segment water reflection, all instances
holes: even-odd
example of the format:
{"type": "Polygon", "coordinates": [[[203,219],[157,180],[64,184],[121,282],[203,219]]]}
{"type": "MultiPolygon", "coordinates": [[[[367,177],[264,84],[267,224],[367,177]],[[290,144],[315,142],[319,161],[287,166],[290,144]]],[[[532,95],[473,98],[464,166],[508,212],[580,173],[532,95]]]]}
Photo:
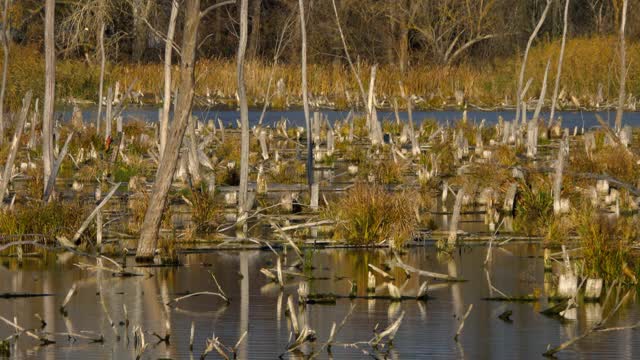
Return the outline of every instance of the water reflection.
{"type": "MultiPolygon", "coordinates": [[[[16,315],[20,326],[36,329],[40,324],[34,313],[42,314],[48,332],[92,331],[104,334],[105,344],[90,344],[83,339],[71,344],[60,336],[56,345],[40,347],[31,338],[21,338],[14,353],[17,360],[35,357],[51,359],[63,357],[73,359],[110,358],[135,358],[131,330],[141,325],[150,344],[144,358],[199,358],[212,333],[228,346],[233,346],[246,330],[248,335],[238,349],[239,359],[273,359],[286,350],[291,330],[285,311],[288,296],[297,297],[299,277],[286,277],[283,290],[260,274],[260,268],[275,267],[275,255],[269,251],[192,253],[183,257],[184,266],[177,268],[136,268],[148,276],[116,279],[103,270],[91,274],[72,265],[82,259],[66,255],[44,262],[26,259],[21,269],[13,259],[4,259],[0,276],[5,292],[14,291],[57,294],[51,297],[0,300],[0,315],[11,320],[16,315]],[[171,299],[189,292],[217,290],[209,272],[213,273],[231,301],[229,305],[212,296],[193,297],[182,302],[175,308],[166,305],[171,299]],[[67,307],[68,317],[64,318],[58,309],[68,290],[76,282],[77,292],[67,307]],[[170,324],[171,343],[157,343],[153,333],[165,336],[165,323],[170,324]],[[193,353],[189,351],[190,328],[193,321],[196,330],[193,353]],[[114,336],[109,319],[114,321],[119,340],[114,336]],[[131,323],[128,328],[124,321],[127,317],[131,323]]],[[[539,304],[487,302],[481,299],[492,293],[491,286],[513,296],[529,294],[545,287],[549,276],[543,273],[540,247],[523,244],[509,244],[504,251],[494,249],[492,263],[485,270],[486,247],[475,247],[447,257],[428,247],[410,249],[401,256],[404,262],[418,268],[464,278],[469,281],[458,283],[443,283],[431,280],[429,290],[432,299],[427,302],[406,301],[395,303],[382,299],[338,299],[336,305],[309,305],[297,308],[298,320],[316,331],[319,340],[302,348],[305,353],[318,349],[328,337],[333,323],[340,323],[354,303],[356,308],[337,337],[338,343],[355,343],[369,340],[375,327],[384,328],[404,312],[404,319],[391,349],[385,349],[389,358],[414,358],[419,354],[432,357],[459,358],[538,358],[549,344],[555,345],[581,332],[602,319],[603,305],[596,303],[578,304],[576,321],[564,322],[538,314],[539,309],[547,307],[546,299],[539,304]],[[470,303],[475,305],[458,343],[452,340],[460,321],[470,303]],[[499,320],[497,316],[508,309],[513,312],[511,323],[499,320]]],[[[387,250],[342,250],[308,251],[302,268],[285,268],[314,278],[308,280],[311,293],[349,294],[349,280],[358,283],[358,295],[366,295],[368,263],[382,267],[387,250]]],[[[580,342],[562,357],[631,357],[640,350],[640,340],[629,331],[616,333],[605,333],[580,342]]],[[[425,279],[394,268],[390,272],[404,294],[415,294],[425,279]]],[[[622,326],[637,322],[640,317],[637,299],[633,297],[607,325],[622,326]]],[[[335,345],[332,349],[333,359],[366,358],[360,349],[335,345]]],[[[1,324],[0,337],[12,335],[14,328],[1,324]]],[[[286,266],[292,266],[299,261],[290,250],[286,266]]],[[[386,294],[383,278],[376,276],[380,294],[386,294]]],[[[288,355],[290,359],[305,357],[299,353],[288,355]]],[[[319,358],[331,358],[325,352],[319,358]]]]}

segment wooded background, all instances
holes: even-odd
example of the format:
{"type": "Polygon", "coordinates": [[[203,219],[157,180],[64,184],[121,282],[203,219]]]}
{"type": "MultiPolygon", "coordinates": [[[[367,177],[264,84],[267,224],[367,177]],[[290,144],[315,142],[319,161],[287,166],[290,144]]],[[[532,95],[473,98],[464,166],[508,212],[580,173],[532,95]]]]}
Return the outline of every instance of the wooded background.
{"type": "MultiPolygon", "coordinates": [[[[356,59],[369,63],[394,64],[401,70],[413,65],[471,63],[476,65],[516,54],[524,48],[528,37],[546,4],[545,0],[338,0],[337,7],[350,50],[356,59]]],[[[152,63],[162,62],[164,43],[151,28],[166,34],[171,6],[171,0],[67,0],[56,2],[56,46],[59,59],[81,58],[91,62],[97,61],[99,24],[103,19],[106,24],[107,55],[110,61],[152,63]]],[[[248,58],[272,61],[277,39],[286,23],[290,21],[280,62],[299,63],[300,30],[297,21],[297,0],[251,0],[249,4],[249,27],[248,58]]],[[[331,2],[326,0],[309,0],[306,5],[310,63],[345,62],[331,2]]],[[[238,40],[238,6],[228,6],[214,10],[203,19],[199,36],[198,56],[206,58],[231,59],[235,57],[238,40]]],[[[569,8],[569,37],[609,36],[618,28],[621,0],[573,0],[569,8]]],[[[44,2],[39,0],[16,0],[10,12],[11,34],[14,43],[43,49],[44,2]]],[[[564,1],[553,1],[549,16],[538,37],[539,41],[549,41],[562,36],[564,1]]],[[[638,0],[631,0],[629,7],[628,38],[631,42],[640,35],[638,0]]],[[[203,0],[203,7],[216,2],[212,0],[203,0]]],[[[183,17],[179,17],[177,29],[182,29],[183,17]]]]}

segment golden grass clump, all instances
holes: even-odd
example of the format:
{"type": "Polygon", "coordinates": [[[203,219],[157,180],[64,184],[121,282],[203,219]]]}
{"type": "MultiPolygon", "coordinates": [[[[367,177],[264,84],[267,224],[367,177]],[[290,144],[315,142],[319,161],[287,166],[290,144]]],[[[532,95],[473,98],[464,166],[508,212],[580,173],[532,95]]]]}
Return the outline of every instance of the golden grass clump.
{"type": "Polygon", "coordinates": [[[288,160],[275,164],[268,173],[269,182],[280,184],[293,184],[302,183],[305,181],[306,173],[306,164],[302,162],[293,160],[288,160]]]}
{"type": "MultiPolygon", "coordinates": [[[[70,239],[73,236],[92,209],[88,204],[80,201],[64,202],[53,201],[48,203],[40,201],[31,201],[25,204],[16,204],[14,210],[6,210],[0,211],[0,233],[6,236],[17,237],[28,235],[36,235],[41,236],[47,241],[55,241],[56,236],[65,236],[70,239]]],[[[84,236],[90,236],[91,231],[86,231],[84,236]]]]}
{"type": "Polygon", "coordinates": [[[593,278],[602,278],[607,281],[617,280],[636,284],[638,273],[637,255],[631,254],[631,246],[638,235],[638,223],[637,219],[626,217],[613,217],[600,214],[590,204],[585,204],[573,213],[573,220],[576,226],[576,231],[580,239],[583,257],[583,269],[585,276],[593,278]]]}
{"type": "Polygon", "coordinates": [[[203,183],[201,183],[189,190],[185,197],[190,203],[192,211],[192,223],[195,233],[201,234],[213,231],[222,221],[223,208],[221,203],[214,200],[215,194],[210,192],[207,185],[203,183]]]}
{"type": "Polygon", "coordinates": [[[413,192],[392,192],[379,185],[366,184],[360,183],[351,188],[342,198],[328,208],[326,216],[336,221],[335,238],[343,239],[350,244],[370,246],[380,244],[386,240],[391,247],[400,248],[406,241],[411,239],[418,225],[415,208],[420,206],[419,202],[420,197],[413,192]]]}
{"type": "Polygon", "coordinates": [[[521,183],[518,190],[518,195],[516,203],[516,210],[513,225],[515,230],[529,236],[541,236],[546,235],[546,232],[554,219],[553,212],[553,197],[549,187],[541,187],[533,188],[521,183]]]}
{"type": "Polygon", "coordinates": [[[597,147],[589,157],[583,148],[570,158],[570,165],[573,171],[579,173],[587,173],[601,175],[608,175],[618,180],[629,183],[634,184],[640,176],[640,169],[637,165],[638,157],[621,145],[602,145],[597,147]]]}

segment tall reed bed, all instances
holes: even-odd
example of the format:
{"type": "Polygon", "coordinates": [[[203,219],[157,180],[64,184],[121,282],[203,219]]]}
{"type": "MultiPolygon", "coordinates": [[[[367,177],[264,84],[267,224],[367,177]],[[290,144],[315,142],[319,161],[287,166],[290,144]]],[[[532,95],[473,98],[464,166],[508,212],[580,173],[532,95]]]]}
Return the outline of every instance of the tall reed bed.
{"type": "MultiPolygon", "coordinates": [[[[420,63],[412,65],[404,76],[394,65],[380,65],[377,72],[376,89],[379,99],[400,97],[399,81],[403,81],[408,92],[422,98],[415,104],[419,108],[437,108],[454,103],[455,90],[464,90],[469,102],[485,106],[513,105],[517,71],[522,57],[517,53],[513,57],[493,59],[482,63],[465,63],[449,66],[420,63]]],[[[616,39],[611,37],[572,38],[567,42],[562,84],[567,94],[575,96],[584,105],[597,94],[600,87],[605,100],[616,97],[618,84],[616,48],[616,39]]],[[[20,99],[27,90],[34,89],[36,96],[42,97],[44,66],[40,50],[33,47],[14,46],[11,55],[10,71],[7,92],[7,102],[13,110],[20,105],[20,99]]],[[[347,97],[352,101],[360,99],[357,83],[347,66],[333,62],[321,64],[312,64],[309,68],[309,91],[315,96],[323,96],[339,107],[349,107],[347,97]]],[[[90,63],[82,59],[59,59],[57,66],[57,97],[61,101],[72,97],[96,101],[98,90],[99,62],[90,63]]],[[[236,80],[236,64],[231,59],[201,58],[196,67],[197,84],[196,95],[218,94],[235,102],[236,80]]],[[[159,63],[145,64],[111,63],[107,66],[106,83],[111,85],[120,80],[122,92],[134,79],[138,82],[134,89],[149,95],[156,95],[159,101],[163,82],[163,65],[159,63]]],[[[539,92],[547,60],[552,59],[550,73],[554,75],[560,41],[541,42],[531,50],[525,78],[534,79],[527,96],[534,96],[539,92]]],[[[253,105],[263,101],[272,67],[269,62],[254,60],[246,64],[247,92],[253,105]]],[[[281,78],[285,88],[285,95],[295,99],[301,95],[299,64],[280,64],[275,67],[271,93],[276,91],[276,84],[281,78]]],[[[627,53],[629,66],[628,81],[628,93],[637,94],[640,86],[640,42],[629,43],[627,53]]],[[[371,64],[358,63],[357,70],[364,83],[368,83],[371,64]]],[[[285,102],[273,99],[278,107],[286,106],[285,102]]],[[[178,65],[174,65],[174,83],[177,79],[178,65]]]]}

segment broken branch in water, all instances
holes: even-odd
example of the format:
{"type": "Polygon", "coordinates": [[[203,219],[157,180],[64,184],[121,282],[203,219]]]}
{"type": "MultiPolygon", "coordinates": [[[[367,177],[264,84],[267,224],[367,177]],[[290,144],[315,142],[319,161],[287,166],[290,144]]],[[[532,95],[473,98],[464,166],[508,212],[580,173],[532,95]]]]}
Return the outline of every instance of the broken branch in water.
{"type": "Polygon", "coordinates": [[[205,292],[198,292],[179,297],[174,299],[170,301],[167,305],[175,307],[177,303],[183,300],[185,300],[192,297],[206,295],[215,296],[219,297],[225,301],[228,305],[230,303],[229,299],[221,293],[204,291],[205,292]]]}
{"type": "Polygon", "coordinates": [[[215,276],[210,270],[209,272],[212,278],[218,288],[218,292],[210,292],[206,291],[202,292],[198,292],[179,297],[170,301],[167,305],[171,306],[175,306],[178,302],[192,297],[204,295],[216,296],[219,297],[227,303],[225,304],[230,304],[230,299],[226,295],[222,289],[215,276]]]}
{"type": "Polygon", "coordinates": [[[0,315],[0,320],[11,326],[21,333],[24,333],[30,337],[31,337],[41,342],[41,345],[46,345],[53,344],[56,342],[53,340],[51,340],[44,336],[41,336],[34,332],[30,330],[28,330],[20,326],[15,322],[13,322],[1,316],[0,315]]]}
{"type": "Polygon", "coordinates": [[[472,309],[473,309],[473,304],[470,304],[468,308],[468,309],[463,317],[456,333],[454,337],[454,339],[457,343],[460,334],[461,334],[466,320],[470,314],[472,309]]]}
{"type": "Polygon", "coordinates": [[[66,296],[61,306],[60,307],[60,311],[66,318],[67,314],[66,307],[69,302],[73,296],[76,292],[76,283],[74,283],[69,291],[66,296]]]}
{"type": "Polygon", "coordinates": [[[394,280],[394,277],[389,274],[381,269],[371,264],[368,264],[369,269],[370,268],[379,274],[383,276],[384,279],[389,281],[394,280]]]}
{"type": "MultiPolygon", "coordinates": [[[[395,255],[395,260],[389,260],[389,266],[402,268],[404,270],[412,273],[416,273],[420,275],[430,277],[435,279],[453,282],[462,282],[466,280],[459,278],[444,274],[437,273],[423,270],[415,268],[402,262],[401,258],[397,254],[393,254],[395,255]]],[[[373,265],[369,265],[370,267],[373,265]]]]}
{"type": "MultiPolygon", "coordinates": [[[[556,353],[561,351],[572,345],[582,339],[588,336],[594,332],[603,331],[615,331],[612,329],[619,330],[615,328],[611,328],[612,330],[603,329],[602,327],[619,309],[623,305],[633,292],[628,291],[625,295],[620,301],[611,311],[604,319],[596,323],[588,329],[582,334],[578,336],[572,338],[568,340],[556,347],[552,348],[548,348],[542,355],[546,357],[554,357],[556,353]]],[[[640,323],[633,326],[640,326],[640,323]]]]}
{"type": "Polygon", "coordinates": [[[205,359],[207,355],[215,350],[222,358],[228,360],[237,358],[237,352],[238,348],[245,338],[248,332],[246,330],[240,337],[236,344],[232,347],[227,346],[221,342],[217,336],[216,338],[214,333],[211,339],[207,339],[207,346],[204,351],[200,358],[201,360],[205,359]]]}
{"type": "Polygon", "coordinates": [[[386,329],[380,333],[375,333],[374,337],[368,342],[376,349],[378,345],[386,336],[389,340],[389,344],[392,342],[397,332],[404,317],[405,313],[404,310],[399,317],[390,325],[386,329]]]}

